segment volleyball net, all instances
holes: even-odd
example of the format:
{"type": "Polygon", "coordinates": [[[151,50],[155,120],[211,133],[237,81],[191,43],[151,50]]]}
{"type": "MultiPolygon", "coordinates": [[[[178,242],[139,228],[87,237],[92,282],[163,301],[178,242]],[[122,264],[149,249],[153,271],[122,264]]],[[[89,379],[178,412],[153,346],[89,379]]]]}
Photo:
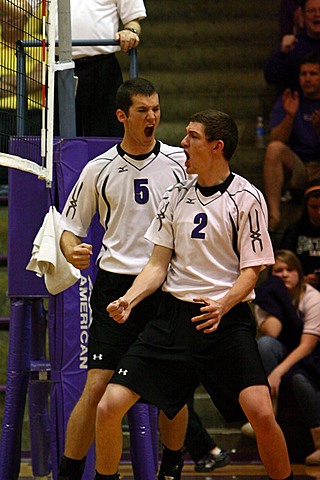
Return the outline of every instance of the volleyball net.
{"type": "Polygon", "coordinates": [[[53,108],[55,44],[55,16],[56,0],[0,0],[0,15],[1,19],[0,34],[0,164],[0,182],[6,175],[7,167],[12,167],[32,173],[45,180],[50,184],[52,180],[53,108]],[[24,149],[19,156],[10,153],[11,137],[24,138],[24,149]],[[34,160],[41,158],[41,164],[34,160]]]}

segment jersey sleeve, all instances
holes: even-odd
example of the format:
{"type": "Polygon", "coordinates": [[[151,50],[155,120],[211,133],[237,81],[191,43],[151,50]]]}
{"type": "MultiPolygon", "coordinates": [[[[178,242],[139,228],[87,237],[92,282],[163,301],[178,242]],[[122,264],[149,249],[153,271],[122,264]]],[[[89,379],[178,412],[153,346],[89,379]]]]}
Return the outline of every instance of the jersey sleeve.
{"type": "Polygon", "coordinates": [[[174,207],[176,203],[175,199],[177,191],[179,187],[178,184],[171,188],[166,191],[160,203],[157,213],[152,222],[145,235],[145,238],[157,245],[160,245],[169,248],[173,250],[174,248],[173,216],[174,212],[174,207]]]}
{"type": "Polygon", "coordinates": [[[274,264],[274,254],[272,245],[267,226],[267,220],[268,216],[266,203],[262,194],[258,191],[248,191],[247,195],[242,195],[242,202],[240,205],[238,242],[238,251],[240,255],[240,269],[258,266],[265,267],[274,264]]]}
{"type": "Polygon", "coordinates": [[[70,231],[79,237],[85,237],[93,217],[95,215],[97,208],[98,194],[97,196],[96,181],[97,173],[96,164],[89,162],[84,168],[70,193],[63,209],[60,221],[60,227],[64,230],[70,231]]]}

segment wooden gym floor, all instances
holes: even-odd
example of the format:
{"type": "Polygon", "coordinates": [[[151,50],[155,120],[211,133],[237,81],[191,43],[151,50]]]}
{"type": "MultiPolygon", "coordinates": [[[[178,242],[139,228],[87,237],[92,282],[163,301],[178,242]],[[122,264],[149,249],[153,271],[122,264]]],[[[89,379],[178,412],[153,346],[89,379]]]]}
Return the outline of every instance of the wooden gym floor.
{"type": "MultiPolygon", "coordinates": [[[[198,473],[194,472],[194,466],[191,462],[186,462],[184,467],[182,476],[183,480],[200,480],[201,478],[204,480],[217,480],[217,478],[224,480],[266,480],[267,478],[265,470],[261,463],[257,461],[245,463],[232,463],[224,467],[217,469],[210,473],[198,473]]],[[[295,477],[299,480],[320,480],[320,467],[308,467],[302,464],[293,464],[292,467],[295,477]]],[[[33,478],[30,464],[24,461],[21,465],[19,480],[33,480],[33,478]]],[[[121,480],[134,480],[131,464],[127,463],[124,463],[120,465],[121,480]]],[[[44,480],[48,477],[41,477],[44,480]]]]}

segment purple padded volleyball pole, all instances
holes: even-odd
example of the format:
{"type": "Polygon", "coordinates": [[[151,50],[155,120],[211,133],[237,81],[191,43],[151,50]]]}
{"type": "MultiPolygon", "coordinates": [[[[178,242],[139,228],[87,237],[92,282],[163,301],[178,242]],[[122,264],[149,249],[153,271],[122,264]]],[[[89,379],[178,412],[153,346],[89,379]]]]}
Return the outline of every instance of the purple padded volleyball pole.
{"type": "Polygon", "coordinates": [[[10,310],[10,327],[6,392],[5,404],[2,429],[0,456],[0,478],[5,479],[16,480],[19,476],[21,456],[21,440],[23,420],[29,376],[28,371],[30,359],[31,315],[30,303],[22,299],[12,299],[10,310]]]}
{"type": "MultiPolygon", "coordinates": [[[[158,440],[157,430],[154,432],[154,417],[155,415],[157,420],[158,411],[156,407],[155,407],[150,411],[148,404],[140,403],[138,402],[129,410],[127,415],[130,432],[130,448],[134,478],[136,479],[151,480],[155,480],[155,475],[158,468],[158,458],[155,463],[154,441],[154,434],[158,440]]],[[[156,453],[158,450],[158,446],[156,446],[156,453]]]]}
{"type": "MultiPolygon", "coordinates": [[[[0,450],[0,479],[17,480],[19,471],[21,452],[21,435],[24,407],[29,379],[31,436],[33,469],[38,475],[47,469],[51,457],[53,476],[56,480],[59,462],[64,449],[66,427],[70,414],[82,391],[86,377],[88,332],[91,320],[90,295],[96,272],[95,266],[82,272],[81,278],[74,286],[55,296],[49,295],[42,279],[25,269],[31,255],[33,241],[49,208],[50,198],[44,183],[28,173],[12,169],[9,173],[9,239],[8,272],[9,295],[11,302],[8,378],[3,432],[0,450]],[[49,297],[48,320],[50,355],[50,366],[44,358],[44,318],[40,303],[44,297],[49,297]],[[47,381],[50,376],[50,422],[51,452],[40,442],[48,444],[47,381]],[[40,438],[35,438],[38,427],[41,431],[40,438]],[[31,323],[34,337],[31,342],[31,323]],[[34,301],[34,312],[30,311],[34,301]]],[[[54,178],[51,199],[60,212],[81,170],[90,159],[107,150],[120,139],[77,138],[63,140],[55,139],[54,152],[54,178]]],[[[149,414],[149,406],[142,405],[128,415],[134,418],[135,426],[130,428],[133,457],[132,461],[136,480],[154,480],[157,467],[157,426],[156,417],[149,414]]],[[[102,229],[96,216],[89,232],[87,241],[92,243],[95,256],[100,249],[102,229]]],[[[92,480],[94,468],[94,452],[91,448],[82,480],[92,480]]],[[[14,139],[11,152],[21,156],[25,148],[24,139],[14,139]]]]}

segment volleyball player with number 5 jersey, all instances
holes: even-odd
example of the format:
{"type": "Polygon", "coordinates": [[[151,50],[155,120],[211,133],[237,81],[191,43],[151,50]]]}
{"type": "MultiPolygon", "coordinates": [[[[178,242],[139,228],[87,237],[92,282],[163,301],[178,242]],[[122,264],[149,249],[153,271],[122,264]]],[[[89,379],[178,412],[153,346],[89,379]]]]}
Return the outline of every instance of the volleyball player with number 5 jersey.
{"type": "MultiPolygon", "coordinates": [[[[84,390],[69,419],[67,430],[65,449],[60,468],[58,480],[81,480],[86,454],[94,439],[96,407],[120,358],[137,337],[153,313],[160,292],[156,292],[138,307],[128,323],[120,325],[113,321],[105,310],[107,304],[125,292],[147,261],[152,251],[152,245],[143,237],[151,222],[163,193],[169,186],[187,178],[185,170],[185,154],[181,148],[167,145],[156,140],[155,133],[160,120],[160,106],[158,92],[150,82],[141,78],[127,80],[119,89],[116,98],[118,119],[124,126],[124,136],[121,142],[90,162],[85,166],[68,198],[62,213],[61,226],[63,230],[61,248],[68,261],[78,268],[83,269],[89,266],[93,247],[82,240],[86,235],[94,215],[98,211],[100,222],[104,229],[101,249],[97,259],[99,269],[91,296],[92,316],[88,349],[88,374],[84,390]]],[[[175,466],[182,457],[182,450],[187,422],[187,411],[185,407],[172,423],[162,414],[160,424],[166,426],[161,436],[162,442],[166,448],[164,454],[168,453],[175,466]]]]}

